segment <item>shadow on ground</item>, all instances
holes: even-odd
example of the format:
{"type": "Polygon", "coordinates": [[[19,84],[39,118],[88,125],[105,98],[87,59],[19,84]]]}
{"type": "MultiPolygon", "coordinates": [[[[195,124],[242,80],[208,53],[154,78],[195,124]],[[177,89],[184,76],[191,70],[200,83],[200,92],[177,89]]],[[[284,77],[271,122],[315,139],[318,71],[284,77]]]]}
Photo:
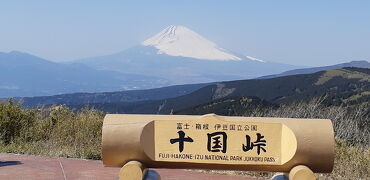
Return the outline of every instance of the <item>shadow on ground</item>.
{"type": "Polygon", "coordinates": [[[159,180],[161,179],[160,176],[157,171],[150,169],[146,171],[144,175],[143,180],[159,180]]]}
{"type": "Polygon", "coordinates": [[[5,166],[17,165],[22,164],[20,161],[0,161],[0,167],[5,166]]]}

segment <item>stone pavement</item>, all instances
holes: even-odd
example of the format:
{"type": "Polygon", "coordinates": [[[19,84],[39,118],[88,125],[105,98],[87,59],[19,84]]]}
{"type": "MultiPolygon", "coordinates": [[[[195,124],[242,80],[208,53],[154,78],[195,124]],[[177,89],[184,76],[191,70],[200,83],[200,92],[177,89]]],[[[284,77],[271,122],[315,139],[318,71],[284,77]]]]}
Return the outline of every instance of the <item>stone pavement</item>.
{"type": "MultiPolygon", "coordinates": [[[[111,180],[116,179],[120,168],[104,167],[101,161],[86,160],[67,158],[54,158],[38,156],[23,155],[0,153],[0,180],[6,179],[23,180],[31,180],[35,179],[40,180],[72,180],[76,179],[83,180],[111,180]]],[[[254,180],[254,178],[230,176],[225,175],[211,174],[174,169],[153,169],[160,174],[162,180],[216,180],[220,179],[225,180],[254,180]]]]}

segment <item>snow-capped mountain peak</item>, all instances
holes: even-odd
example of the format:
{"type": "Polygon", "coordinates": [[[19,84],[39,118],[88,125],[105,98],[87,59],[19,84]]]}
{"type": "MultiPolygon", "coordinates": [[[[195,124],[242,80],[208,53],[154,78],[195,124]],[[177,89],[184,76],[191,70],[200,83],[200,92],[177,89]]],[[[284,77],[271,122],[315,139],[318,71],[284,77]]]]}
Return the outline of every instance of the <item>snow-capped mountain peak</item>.
{"type": "Polygon", "coordinates": [[[172,56],[178,56],[187,57],[206,60],[243,60],[235,55],[234,55],[219,47],[214,43],[204,38],[198,34],[191,30],[183,26],[173,26],[173,25],[166,28],[157,34],[150,38],[142,42],[142,46],[152,46],[158,49],[158,54],[166,54],[172,56]]]}

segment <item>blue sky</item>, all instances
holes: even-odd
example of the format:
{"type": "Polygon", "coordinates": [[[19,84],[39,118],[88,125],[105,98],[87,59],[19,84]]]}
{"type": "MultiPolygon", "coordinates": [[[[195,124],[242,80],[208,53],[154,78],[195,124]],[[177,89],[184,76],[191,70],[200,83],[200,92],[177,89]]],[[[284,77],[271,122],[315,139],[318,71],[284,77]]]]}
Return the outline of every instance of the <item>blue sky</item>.
{"type": "Polygon", "coordinates": [[[135,45],[158,32],[169,25],[183,25],[202,35],[222,47],[236,52],[266,60],[291,64],[316,66],[333,64],[353,60],[370,60],[370,1],[321,0],[299,1],[254,0],[214,1],[209,0],[165,1],[160,0],[150,1],[121,1],[67,0],[60,1],[46,0],[0,0],[0,52],[6,52],[14,50],[22,51],[55,61],[65,61],[118,52],[135,45]]]}

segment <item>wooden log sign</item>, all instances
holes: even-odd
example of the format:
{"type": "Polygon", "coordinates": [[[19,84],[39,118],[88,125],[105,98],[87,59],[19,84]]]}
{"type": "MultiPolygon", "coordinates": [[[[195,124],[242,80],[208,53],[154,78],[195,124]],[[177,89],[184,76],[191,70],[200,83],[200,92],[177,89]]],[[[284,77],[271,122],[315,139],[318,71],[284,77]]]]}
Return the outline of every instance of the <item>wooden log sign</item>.
{"type": "Polygon", "coordinates": [[[331,121],[326,119],[269,118],[247,117],[235,117],[219,116],[212,114],[201,116],[179,115],[116,115],[108,114],[104,121],[102,135],[102,153],[103,163],[107,166],[117,166],[121,167],[129,161],[139,161],[147,167],[160,168],[189,168],[212,169],[247,170],[288,172],[294,167],[301,165],[307,166],[314,172],[331,172],[334,164],[334,135],[331,121]]]}

